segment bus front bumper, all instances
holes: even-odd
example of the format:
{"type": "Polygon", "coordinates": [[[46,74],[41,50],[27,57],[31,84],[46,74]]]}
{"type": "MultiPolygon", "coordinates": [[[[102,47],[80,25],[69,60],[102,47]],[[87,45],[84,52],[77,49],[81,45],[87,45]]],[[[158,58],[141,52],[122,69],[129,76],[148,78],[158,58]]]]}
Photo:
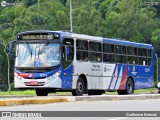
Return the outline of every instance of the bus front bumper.
{"type": "Polygon", "coordinates": [[[43,79],[31,79],[17,78],[15,76],[14,81],[14,87],[17,88],[61,88],[62,86],[62,80],[58,77],[50,79],[45,78],[43,79]]]}

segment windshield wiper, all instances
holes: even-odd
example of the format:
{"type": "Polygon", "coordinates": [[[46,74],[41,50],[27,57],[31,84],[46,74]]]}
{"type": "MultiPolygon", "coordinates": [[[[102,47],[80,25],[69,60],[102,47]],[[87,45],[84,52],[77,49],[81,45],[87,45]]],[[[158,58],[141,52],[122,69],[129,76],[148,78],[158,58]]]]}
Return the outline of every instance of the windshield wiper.
{"type": "Polygon", "coordinates": [[[49,41],[48,41],[41,47],[43,48],[39,48],[38,57],[40,53],[41,54],[48,45],[49,43],[49,41]]]}
{"type": "Polygon", "coordinates": [[[29,50],[31,57],[32,59],[32,51],[28,43],[29,42],[24,42],[27,46],[29,50]]]}

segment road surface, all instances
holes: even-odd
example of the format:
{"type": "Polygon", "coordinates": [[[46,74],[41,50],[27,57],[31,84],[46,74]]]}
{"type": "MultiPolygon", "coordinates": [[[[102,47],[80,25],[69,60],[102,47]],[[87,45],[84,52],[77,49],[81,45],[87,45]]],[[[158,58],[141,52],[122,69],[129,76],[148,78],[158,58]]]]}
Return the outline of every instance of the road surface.
{"type": "Polygon", "coordinates": [[[148,99],[146,100],[131,100],[107,101],[86,101],[72,102],[62,103],[44,104],[32,105],[14,106],[8,106],[0,107],[0,111],[11,111],[9,110],[16,111],[20,111],[18,110],[27,111],[160,111],[160,100],[158,99],[148,99]]]}
{"type": "MultiPolygon", "coordinates": [[[[158,99],[149,99],[147,100],[128,100],[110,101],[86,101],[72,102],[62,103],[44,104],[32,105],[14,106],[8,106],[0,107],[0,111],[40,111],[121,111],[160,111],[160,100],[158,99]]],[[[103,117],[65,117],[61,117],[47,118],[47,120],[49,119],[53,119],[52,120],[56,118],[56,120],[138,120],[157,120],[160,118],[156,117],[153,118],[149,117],[131,117],[127,116],[123,117],[122,116],[118,117],[106,117],[107,116],[103,117]]],[[[89,116],[96,116],[97,113],[96,112],[89,116]]],[[[38,120],[45,119],[43,118],[38,118],[38,120]]],[[[119,114],[116,112],[115,112],[115,114],[119,114]]],[[[61,114],[61,113],[62,112],[58,113],[61,114]]],[[[36,120],[36,118],[33,119],[36,120]]],[[[72,115],[74,116],[74,114],[72,115]]],[[[4,119],[6,120],[6,118],[4,119]]]]}

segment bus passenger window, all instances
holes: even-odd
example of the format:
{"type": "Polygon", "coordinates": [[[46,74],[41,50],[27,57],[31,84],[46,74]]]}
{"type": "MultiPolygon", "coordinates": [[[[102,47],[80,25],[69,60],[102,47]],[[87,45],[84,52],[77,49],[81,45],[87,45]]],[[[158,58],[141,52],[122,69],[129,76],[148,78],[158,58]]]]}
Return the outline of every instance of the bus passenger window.
{"type": "Polygon", "coordinates": [[[116,55],[116,63],[126,63],[126,56],[122,55],[116,55]]]}
{"type": "Polygon", "coordinates": [[[101,62],[102,61],[102,57],[101,53],[97,53],[91,52],[90,55],[90,61],[101,62]]]}
{"type": "Polygon", "coordinates": [[[145,66],[146,64],[146,58],[144,57],[139,57],[139,65],[141,65],[145,66]]]}
{"type": "Polygon", "coordinates": [[[126,54],[126,47],[125,46],[117,45],[116,46],[116,53],[119,54],[126,54]]]}
{"type": "Polygon", "coordinates": [[[88,41],[84,40],[77,40],[76,43],[76,50],[77,48],[76,56],[77,60],[84,61],[88,61],[88,41]]]}
{"type": "Polygon", "coordinates": [[[105,44],[107,43],[103,44],[103,52],[108,53],[114,53],[114,45],[110,44],[105,44]]]}
{"type": "Polygon", "coordinates": [[[98,62],[102,62],[102,47],[100,42],[89,42],[90,58],[90,61],[98,62]]]}
{"type": "Polygon", "coordinates": [[[151,64],[151,58],[148,58],[148,62],[147,65],[150,66],[151,64]]]}
{"type": "Polygon", "coordinates": [[[103,61],[109,63],[115,63],[115,55],[113,54],[103,54],[103,61]]]}
{"type": "Polygon", "coordinates": [[[139,55],[138,59],[139,63],[138,61],[139,65],[141,65],[146,66],[147,64],[147,49],[143,48],[138,48],[138,55],[139,55]]]}
{"type": "Polygon", "coordinates": [[[137,64],[137,57],[135,56],[128,56],[128,64],[137,64]]]}
{"type": "Polygon", "coordinates": [[[82,51],[77,51],[77,55],[75,56],[77,56],[77,60],[78,60],[88,61],[88,52],[82,51]]]}

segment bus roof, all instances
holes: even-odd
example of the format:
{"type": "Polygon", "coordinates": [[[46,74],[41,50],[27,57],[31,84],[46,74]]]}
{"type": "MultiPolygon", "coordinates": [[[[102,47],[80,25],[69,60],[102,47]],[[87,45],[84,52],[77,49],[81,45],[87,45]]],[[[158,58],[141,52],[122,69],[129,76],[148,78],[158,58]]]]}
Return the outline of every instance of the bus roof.
{"type": "Polygon", "coordinates": [[[106,38],[94,36],[85,35],[81,34],[77,34],[68,32],[56,31],[59,32],[66,36],[70,36],[76,38],[82,39],[86,39],[90,40],[91,39],[96,41],[100,41],[100,42],[112,44],[121,45],[129,46],[138,47],[146,48],[150,49],[154,47],[150,44],[141,43],[133,42],[125,40],[118,39],[106,38]]]}
{"type": "Polygon", "coordinates": [[[150,44],[140,43],[134,42],[123,40],[118,39],[104,38],[103,41],[105,43],[115,44],[120,45],[130,46],[135,47],[139,47],[151,49],[153,46],[150,44]]]}
{"type": "Polygon", "coordinates": [[[141,43],[133,42],[125,40],[118,39],[106,38],[96,36],[92,36],[83,34],[79,34],[63,31],[58,31],[42,30],[38,30],[34,31],[29,31],[18,33],[19,34],[37,33],[41,33],[54,32],[61,34],[62,36],[69,37],[77,38],[81,39],[85,39],[90,40],[97,41],[105,43],[120,45],[131,46],[135,47],[139,47],[151,49],[153,46],[150,44],[141,43]]]}

